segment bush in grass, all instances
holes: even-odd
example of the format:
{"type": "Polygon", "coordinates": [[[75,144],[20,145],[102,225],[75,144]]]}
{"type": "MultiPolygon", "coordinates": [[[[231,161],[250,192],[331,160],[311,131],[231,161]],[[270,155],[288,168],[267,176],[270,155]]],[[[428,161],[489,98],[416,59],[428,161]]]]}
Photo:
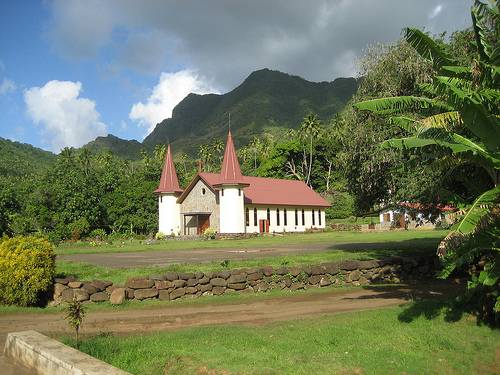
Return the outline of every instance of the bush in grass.
{"type": "Polygon", "coordinates": [[[155,235],[155,239],[158,240],[165,240],[167,235],[162,232],[157,232],[155,235]]]}
{"type": "Polygon", "coordinates": [[[24,237],[19,236],[8,239],[6,238],[0,240],[0,302],[11,305],[27,306],[39,304],[46,295],[52,285],[55,269],[55,257],[53,245],[44,238],[31,236],[24,237]]]}
{"type": "Polygon", "coordinates": [[[91,238],[99,240],[103,240],[106,236],[106,232],[102,229],[98,228],[100,229],[95,229],[90,232],[89,237],[90,238],[91,238]]]}
{"type": "Polygon", "coordinates": [[[204,239],[210,240],[211,239],[215,239],[216,237],[217,231],[213,228],[209,227],[204,231],[203,235],[204,239]]]}
{"type": "Polygon", "coordinates": [[[84,235],[88,233],[90,229],[90,225],[87,219],[85,218],[81,218],[71,223],[69,226],[71,233],[71,239],[74,240],[78,240],[84,235]]]}

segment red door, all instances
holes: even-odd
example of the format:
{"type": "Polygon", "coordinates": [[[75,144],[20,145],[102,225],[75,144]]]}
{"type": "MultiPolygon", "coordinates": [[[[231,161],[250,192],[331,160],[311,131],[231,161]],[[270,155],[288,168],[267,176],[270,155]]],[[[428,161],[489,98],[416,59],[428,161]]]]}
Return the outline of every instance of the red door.
{"type": "Polygon", "coordinates": [[[259,219],[259,227],[260,233],[268,233],[269,231],[269,224],[268,220],[261,219],[260,221],[259,219]]]}
{"type": "Polygon", "coordinates": [[[198,221],[197,234],[201,236],[210,225],[210,219],[209,215],[199,215],[198,217],[198,221]]]}

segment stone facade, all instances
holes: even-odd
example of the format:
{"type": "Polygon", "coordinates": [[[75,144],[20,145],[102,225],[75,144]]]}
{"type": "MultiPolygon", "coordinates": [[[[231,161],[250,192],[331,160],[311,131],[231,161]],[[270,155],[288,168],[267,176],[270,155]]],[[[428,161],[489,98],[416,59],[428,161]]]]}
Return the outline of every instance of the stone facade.
{"type": "Polygon", "coordinates": [[[71,277],[55,279],[53,299],[52,305],[70,301],[75,298],[80,301],[98,302],[109,301],[114,304],[122,304],[127,298],[139,301],[156,299],[163,300],[174,300],[180,298],[189,298],[238,292],[263,292],[275,289],[294,290],[334,286],[356,286],[381,283],[398,283],[432,277],[439,263],[435,258],[416,257],[410,258],[394,257],[380,260],[352,261],[325,263],[314,265],[275,268],[271,267],[244,269],[226,269],[216,272],[201,272],[185,273],[169,272],[164,274],[152,275],[146,278],[135,278],[127,280],[124,286],[115,286],[111,282],[98,280],[80,282],[71,277]]]}
{"type": "MultiPolygon", "coordinates": [[[[186,197],[181,205],[181,229],[184,224],[184,220],[183,213],[196,212],[203,212],[210,213],[210,227],[219,232],[220,214],[218,196],[200,179],[186,197]]],[[[186,216],[186,232],[181,231],[181,235],[197,235],[197,228],[196,217],[186,216]]]]}

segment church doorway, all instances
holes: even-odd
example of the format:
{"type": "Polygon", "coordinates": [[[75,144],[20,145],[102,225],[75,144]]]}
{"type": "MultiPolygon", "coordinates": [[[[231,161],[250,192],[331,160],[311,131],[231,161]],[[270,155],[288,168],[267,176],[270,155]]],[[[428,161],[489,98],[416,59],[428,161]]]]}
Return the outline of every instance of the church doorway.
{"type": "Polygon", "coordinates": [[[183,235],[203,235],[206,229],[210,227],[210,213],[198,212],[191,212],[187,213],[183,213],[183,235]]]}
{"type": "Polygon", "coordinates": [[[269,231],[269,221],[264,219],[260,219],[262,220],[259,220],[259,227],[260,233],[268,233],[269,231]]]}

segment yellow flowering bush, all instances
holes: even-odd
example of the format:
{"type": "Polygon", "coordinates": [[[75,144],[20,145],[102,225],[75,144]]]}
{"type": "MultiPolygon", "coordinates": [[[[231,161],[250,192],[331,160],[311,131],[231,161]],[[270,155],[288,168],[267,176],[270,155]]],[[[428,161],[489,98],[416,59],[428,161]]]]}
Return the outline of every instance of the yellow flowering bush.
{"type": "Polygon", "coordinates": [[[0,303],[23,306],[36,305],[47,293],[51,287],[55,271],[55,257],[53,245],[44,238],[28,236],[19,236],[17,237],[0,239],[0,303]]]}

